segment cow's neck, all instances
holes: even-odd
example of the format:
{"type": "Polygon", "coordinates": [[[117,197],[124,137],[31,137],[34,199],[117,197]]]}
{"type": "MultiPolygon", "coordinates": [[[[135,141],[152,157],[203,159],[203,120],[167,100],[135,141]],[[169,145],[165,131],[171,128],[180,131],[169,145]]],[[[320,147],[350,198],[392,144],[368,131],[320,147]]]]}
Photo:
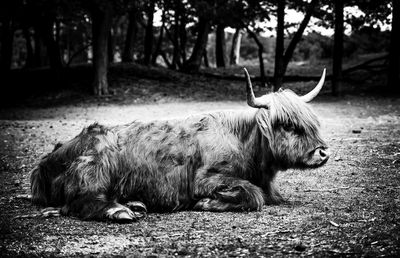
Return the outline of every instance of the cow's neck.
{"type": "Polygon", "coordinates": [[[249,172],[253,175],[249,176],[258,181],[262,185],[264,181],[269,185],[269,183],[275,176],[279,168],[275,166],[276,162],[272,154],[269,143],[269,139],[266,138],[261,131],[256,121],[255,117],[257,110],[241,114],[242,118],[241,118],[244,123],[240,138],[243,144],[243,152],[248,154],[248,159],[252,160],[253,168],[249,172]]]}
{"type": "Polygon", "coordinates": [[[254,136],[254,130],[257,126],[256,127],[255,115],[257,110],[255,109],[250,109],[245,111],[234,113],[227,119],[227,124],[231,131],[237,136],[239,140],[245,144],[249,141],[251,141],[254,139],[250,139],[254,136]]]}

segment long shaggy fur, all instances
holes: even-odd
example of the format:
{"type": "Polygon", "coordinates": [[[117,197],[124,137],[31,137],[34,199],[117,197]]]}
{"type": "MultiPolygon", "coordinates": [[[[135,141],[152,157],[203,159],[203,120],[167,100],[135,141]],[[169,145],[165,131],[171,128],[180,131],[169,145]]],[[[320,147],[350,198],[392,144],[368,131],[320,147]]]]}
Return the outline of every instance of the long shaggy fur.
{"type": "Polygon", "coordinates": [[[242,113],[228,112],[221,112],[180,120],[145,122],[135,121],[129,124],[111,127],[94,124],[86,128],[75,138],[65,143],[57,145],[54,150],[42,159],[38,166],[33,169],[31,176],[31,187],[34,203],[44,206],[60,206],[63,214],[77,216],[83,219],[118,219],[121,212],[129,210],[124,204],[133,201],[143,202],[150,211],[173,211],[185,209],[193,209],[217,211],[236,210],[260,210],[264,204],[280,203],[282,198],[272,185],[276,172],[291,167],[306,167],[311,152],[317,148],[325,145],[318,133],[319,124],[317,118],[307,105],[299,100],[296,94],[287,91],[271,94],[272,103],[270,109],[261,109],[242,113]]]}

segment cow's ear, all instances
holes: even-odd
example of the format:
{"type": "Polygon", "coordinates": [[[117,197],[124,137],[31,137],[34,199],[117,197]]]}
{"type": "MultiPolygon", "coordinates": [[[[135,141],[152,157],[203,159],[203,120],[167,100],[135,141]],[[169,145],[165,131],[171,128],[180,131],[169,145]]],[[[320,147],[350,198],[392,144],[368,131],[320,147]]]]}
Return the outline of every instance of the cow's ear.
{"type": "Polygon", "coordinates": [[[271,124],[269,111],[267,109],[261,108],[256,113],[256,121],[259,128],[262,133],[266,138],[270,139],[271,137],[272,129],[271,124]]]}

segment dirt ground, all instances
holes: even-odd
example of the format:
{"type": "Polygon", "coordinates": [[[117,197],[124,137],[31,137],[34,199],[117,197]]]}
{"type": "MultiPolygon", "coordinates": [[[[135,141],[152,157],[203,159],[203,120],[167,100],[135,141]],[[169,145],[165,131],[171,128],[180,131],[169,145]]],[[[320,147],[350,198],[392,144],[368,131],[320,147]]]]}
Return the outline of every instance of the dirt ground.
{"type": "Polygon", "coordinates": [[[24,194],[29,194],[29,172],[43,154],[52,150],[54,143],[74,137],[85,126],[95,121],[106,124],[119,124],[138,119],[148,120],[182,117],[195,113],[204,113],[216,110],[248,108],[245,103],[234,98],[230,101],[213,100],[205,102],[203,97],[199,100],[187,99],[179,100],[175,98],[143,104],[100,101],[47,107],[2,108],[0,114],[0,256],[44,256],[203,256],[351,256],[400,256],[400,98],[349,96],[338,99],[319,97],[312,105],[322,122],[322,129],[332,154],[328,163],[323,167],[312,170],[291,170],[279,173],[276,183],[288,203],[276,206],[267,206],[260,212],[225,213],[195,212],[191,211],[161,214],[153,213],[140,222],[128,224],[118,224],[107,222],[82,221],[69,217],[39,218],[37,208],[24,198],[24,194]]]}

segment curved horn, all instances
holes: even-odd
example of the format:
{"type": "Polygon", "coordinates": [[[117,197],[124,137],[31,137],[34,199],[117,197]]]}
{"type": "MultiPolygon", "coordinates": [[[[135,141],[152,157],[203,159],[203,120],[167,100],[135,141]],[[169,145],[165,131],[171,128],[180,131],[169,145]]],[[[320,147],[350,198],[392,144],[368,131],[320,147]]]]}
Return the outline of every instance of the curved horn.
{"type": "Polygon", "coordinates": [[[300,97],[304,102],[309,102],[317,96],[321,89],[324,83],[326,74],[326,68],[324,68],[322,75],[319,82],[318,83],[314,89],[305,95],[300,97]]]}
{"type": "Polygon", "coordinates": [[[243,68],[246,79],[246,86],[247,98],[247,102],[250,107],[258,108],[267,107],[267,103],[265,103],[258,98],[255,97],[251,81],[250,77],[246,68],[243,68]]]}

